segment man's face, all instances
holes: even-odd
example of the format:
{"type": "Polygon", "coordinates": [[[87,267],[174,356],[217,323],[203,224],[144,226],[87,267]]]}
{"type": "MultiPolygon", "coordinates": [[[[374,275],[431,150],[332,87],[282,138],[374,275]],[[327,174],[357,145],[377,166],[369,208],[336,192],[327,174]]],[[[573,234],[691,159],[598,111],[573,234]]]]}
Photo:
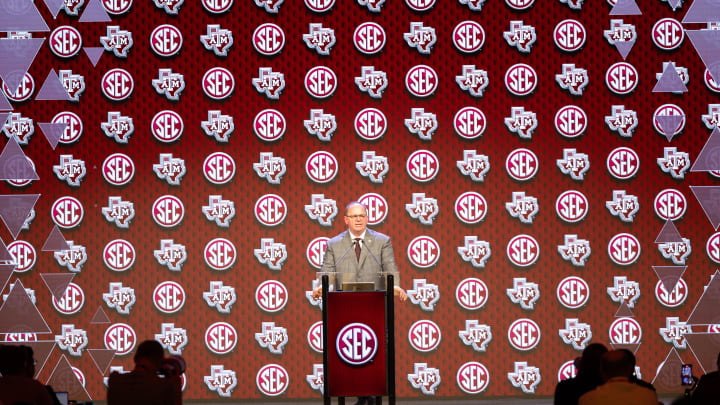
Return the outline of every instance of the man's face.
{"type": "Polygon", "coordinates": [[[345,223],[348,227],[348,229],[353,235],[358,236],[364,232],[366,228],[368,219],[365,209],[360,205],[352,205],[347,211],[344,218],[345,223]]]}

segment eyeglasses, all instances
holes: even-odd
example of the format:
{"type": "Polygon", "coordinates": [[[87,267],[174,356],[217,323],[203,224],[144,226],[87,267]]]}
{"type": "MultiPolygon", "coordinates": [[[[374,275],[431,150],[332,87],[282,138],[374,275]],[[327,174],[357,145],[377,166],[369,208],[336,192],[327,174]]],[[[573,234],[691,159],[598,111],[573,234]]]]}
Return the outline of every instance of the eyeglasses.
{"type": "Polygon", "coordinates": [[[347,216],[348,215],[344,216],[353,220],[360,219],[364,219],[368,216],[366,215],[357,215],[347,216]]]}

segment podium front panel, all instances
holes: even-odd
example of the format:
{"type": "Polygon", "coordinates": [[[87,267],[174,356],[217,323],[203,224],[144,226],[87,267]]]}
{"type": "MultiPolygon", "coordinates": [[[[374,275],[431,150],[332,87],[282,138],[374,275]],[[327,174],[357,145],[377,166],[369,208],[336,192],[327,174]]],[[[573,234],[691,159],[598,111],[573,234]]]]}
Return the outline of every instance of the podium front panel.
{"type": "Polygon", "coordinates": [[[327,313],[327,323],[328,343],[326,349],[328,353],[328,368],[325,372],[326,388],[330,396],[371,396],[387,394],[386,353],[386,320],[384,292],[375,291],[371,292],[328,292],[327,313]]]}

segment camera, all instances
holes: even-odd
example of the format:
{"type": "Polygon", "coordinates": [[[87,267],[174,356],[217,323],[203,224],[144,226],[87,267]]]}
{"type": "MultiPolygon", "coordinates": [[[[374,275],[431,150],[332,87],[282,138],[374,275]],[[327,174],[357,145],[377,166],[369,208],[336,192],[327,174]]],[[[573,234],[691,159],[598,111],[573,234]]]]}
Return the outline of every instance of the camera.
{"type": "Polygon", "coordinates": [[[178,355],[175,355],[164,358],[158,371],[159,374],[166,377],[175,376],[179,376],[183,374],[186,370],[186,363],[183,357],[178,355]]]}

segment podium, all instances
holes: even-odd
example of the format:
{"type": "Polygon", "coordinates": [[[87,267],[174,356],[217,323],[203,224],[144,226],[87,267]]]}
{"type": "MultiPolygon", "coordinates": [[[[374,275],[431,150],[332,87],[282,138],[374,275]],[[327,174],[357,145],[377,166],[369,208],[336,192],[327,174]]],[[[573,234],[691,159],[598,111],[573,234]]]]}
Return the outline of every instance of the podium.
{"type": "MultiPolygon", "coordinates": [[[[381,291],[329,291],[329,275],[322,275],[323,363],[324,386],[323,393],[324,404],[331,405],[331,397],[338,397],[338,405],[344,405],[346,396],[363,396],[376,397],[376,404],[382,404],[382,396],[388,396],[389,405],[395,405],[395,358],[394,335],[394,296],[392,288],[381,291]]],[[[385,286],[394,286],[393,275],[388,273],[385,286]]]]}

